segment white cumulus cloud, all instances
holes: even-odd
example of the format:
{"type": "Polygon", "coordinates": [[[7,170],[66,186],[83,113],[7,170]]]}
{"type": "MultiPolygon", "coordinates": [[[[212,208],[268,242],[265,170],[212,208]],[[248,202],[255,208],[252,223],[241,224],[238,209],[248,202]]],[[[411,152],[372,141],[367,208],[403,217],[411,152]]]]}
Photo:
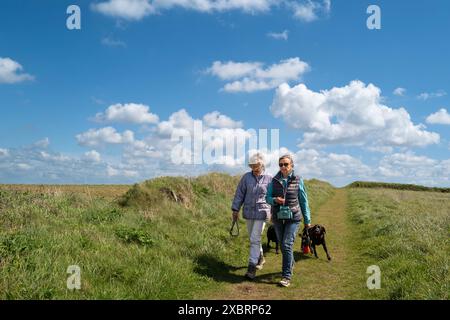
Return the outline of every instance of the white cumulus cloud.
{"type": "Polygon", "coordinates": [[[426,122],[430,124],[439,124],[450,125],[450,115],[446,109],[442,108],[437,112],[430,115],[426,118],[426,122]]]}
{"type": "Polygon", "coordinates": [[[389,178],[391,181],[395,181],[401,183],[410,183],[422,185],[442,185],[447,186],[450,181],[450,159],[446,160],[437,160],[421,155],[417,155],[412,152],[407,152],[405,153],[397,153],[383,157],[380,161],[377,170],[377,176],[389,178]]]}
{"type": "Polygon", "coordinates": [[[91,4],[91,8],[95,11],[99,12],[105,15],[129,20],[139,20],[150,14],[155,13],[155,9],[152,5],[148,0],[110,0],[105,2],[91,4]]]}
{"type": "Polygon", "coordinates": [[[328,15],[331,10],[331,1],[329,0],[318,1],[308,0],[302,1],[291,1],[287,2],[289,6],[293,9],[294,17],[304,22],[311,22],[317,20],[322,15],[328,15]]]}
{"type": "Polygon", "coordinates": [[[100,153],[95,150],[92,150],[84,153],[84,158],[89,161],[95,162],[99,162],[101,161],[101,157],[100,153]]]}
{"type": "Polygon", "coordinates": [[[253,14],[269,12],[273,7],[284,7],[290,10],[295,18],[305,22],[311,22],[316,20],[321,16],[328,15],[331,9],[331,0],[234,0],[108,0],[90,5],[93,10],[105,15],[126,20],[140,20],[147,16],[154,14],[160,14],[165,10],[180,8],[204,13],[223,12],[234,10],[241,11],[249,14],[253,14]]]}
{"type": "Polygon", "coordinates": [[[25,73],[22,73],[23,69],[22,65],[15,61],[9,58],[4,58],[0,57],[0,83],[11,84],[17,83],[29,80],[33,80],[34,78],[33,76],[25,73]]]}
{"type": "Polygon", "coordinates": [[[288,84],[283,84],[278,87],[271,108],[273,115],[277,118],[281,118],[291,127],[304,131],[302,146],[314,145],[345,144],[370,147],[377,146],[423,146],[440,143],[440,136],[436,133],[426,131],[424,125],[420,124],[416,125],[412,122],[409,114],[404,108],[394,109],[382,104],[380,89],[371,84],[366,85],[360,81],[352,81],[349,85],[316,92],[308,89],[303,83],[291,88],[288,84]]]}
{"type": "Polygon", "coordinates": [[[310,68],[308,64],[297,57],[283,60],[276,64],[271,65],[265,68],[263,63],[259,62],[232,62],[234,61],[225,62],[215,61],[212,65],[206,72],[219,78],[227,81],[236,80],[231,82],[226,83],[222,90],[229,92],[252,92],[272,89],[285,82],[294,81],[298,81],[310,68]]]}
{"type": "Polygon", "coordinates": [[[106,169],[106,172],[109,177],[119,176],[131,178],[129,177],[136,177],[140,174],[137,171],[133,170],[129,170],[117,168],[115,168],[110,165],[108,165],[106,169]]]}
{"type": "Polygon", "coordinates": [[[186,9],[202,12],[220,12],[232,10],[241,10],[249,13],[264,12],[269,10],[272,5],[281,1],[277,0],[152,0],[109,0],[91,5],[92,9],[105,15],[130,20],[139,20],[151,14],[156,14],[162,11],[179,7],[186,9]]]}
{"type": "Polygon", "coordinates": [[[157,127],[156,134],[153,138],[157,145],[159,150],[163,150],[167,148],[171,150],[174,143],[170,141],[171,137],[181,137],[188,136],[191,138],[192,142],[197,141],[200,143],[204,143],[206,147],[210,147],[219,141],[223,141],[227,138],[236,137],[244,137],[244,142],[248,135],[242,128],[242,122],[234,120],[227,116],[221,114],[217,111],[204,115],[203,120],[192,118],[184,108],[171,115],[167,121],[160,122],[157,127]],[[202,126],[200,134],[194,130],[195,121],[202,126]]]}
{"type": "Polygon", "coordinates": [[[102,122],[115,123],[113,122],[121,123],[144,124],[153,124],[159,122],[159,117],[155,114],[149,112],[149,106],[141,104],[131,103],[126,104],[115,104],[108,107],[104,113],[97,113],[94,120],[98,122],[102,122]]]}
{"type": "Polygon", "coordinates": [[[294,162],[298,172],[309,177],[314,177],[328,179],[341,178],[349,178],[357,176],[364,177],[371,176],[373,171],[370,167],[366,165],[360,160],[352,156],[347,154],[327,153],[313,149],[301,149],[294,154],[294,162]]]}
{"type": "Polygon", "coordinates": [[[268,11],[272,5],[282,2],[278,0],[154,0],[153,5],[159,9],[170,9],[178,6],[187,9],[204,12],[240,10],[251,13],[268,11]]]}
{"type": "Polygon", "coordinates": [[[215,61],[210,68],[208,68],[206,72],[213,75],[218,77],[222,80],[231,80],[241,78],[255,73],[256,70],[260,69],[263,64],[259,62],[235,62],[231,61],[227,62],[215,61]]]}
{"type": "Polygon", "coordinates": [[[236,121],[225,115],[221,114],[217,111],[214,111],[205,115],[204,114],[203,120],[206,126],[210,127],[221,128],[241,128],[243,125],[242,121],[236,121]]]}
{"type": "Polygon", "coordinates": [[[70,159],[70,157],[60,154],[51,154],[47,152],[43,151],[39,151],[39,153],[38,154],[41,159],[41,160],[52,161],[69,161],[70,159]]]}
{"type": "Polygon", "coordinates": [[[79,145],[89,147],[94,147],[106,144],[119,144],[130,143],[134,141],[134,134],[131,130],[126,130],[122,133],[117,132],[115,128],[111,127],[105,127],[100,129],[90,129],[83,133],[76,135],[77,140],[79,145]]]}

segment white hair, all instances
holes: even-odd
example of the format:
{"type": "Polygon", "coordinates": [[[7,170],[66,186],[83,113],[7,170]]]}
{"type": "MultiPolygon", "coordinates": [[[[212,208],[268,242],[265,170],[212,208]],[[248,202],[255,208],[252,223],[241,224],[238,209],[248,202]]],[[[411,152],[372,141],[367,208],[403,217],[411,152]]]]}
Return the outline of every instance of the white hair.
{"type": "Polygon", "coordinates": [[[261,165],[263,170],[265,169],[265,162],[264,155],[258,152],[258,153],[253,154],[249,159],[249,167],[252,164],[259,164],[261,165]]]}

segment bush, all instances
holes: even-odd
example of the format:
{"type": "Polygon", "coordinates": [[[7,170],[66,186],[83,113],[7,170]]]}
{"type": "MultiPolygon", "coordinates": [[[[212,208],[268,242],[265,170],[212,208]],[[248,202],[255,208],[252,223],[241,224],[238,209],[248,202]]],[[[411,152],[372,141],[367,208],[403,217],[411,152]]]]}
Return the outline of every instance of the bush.
{"type": "Polygon", "coordinates": [[[138,229],[123,226],[118,228],[117,228],[115,232],[116,236],[128,243],[136,243],[140,245],[148,246],[152,246],[154,242],[150,235],[143,231],[138,229]]]}

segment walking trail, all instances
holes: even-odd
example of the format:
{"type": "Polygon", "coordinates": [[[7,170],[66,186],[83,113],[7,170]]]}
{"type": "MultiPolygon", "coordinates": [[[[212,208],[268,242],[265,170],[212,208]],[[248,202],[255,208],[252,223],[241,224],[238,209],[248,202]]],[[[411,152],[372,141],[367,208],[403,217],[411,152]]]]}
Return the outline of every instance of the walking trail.
{"type": "MultiPolygon", "coordinates": [[[[352,240],[351,229],[346,218],[347,198],[347,189],[336,189],[335,194],[322,205],[312,218],[312,223],[325,225],[327,232],[327,244],[332,260],[328,261],[322,246],[318,247],[318,260],[312,255],[303,255],[300,250],[301,242],[300,237],[297,236],[294,246],[294,256],[295,260],[294,273],[290,287],[286,288],[279,287],[278,283],[281,279],[281,251],[277,256],[271,242],[272,248],[266,254],[266,263],[263,270],[257,272],[257,278],[253,281],[242,280],[242,282],[226,284],[224,288],[205,298],[210,299],[266,299],[270,300],[283,299],[343,299],[360,298],[365,286],[365,270],[357,254],[349,244],[352,240]]],[[[242,267],[232,270],[230,276],[234,278],[241,276],[245,273],[246,268],[242,267]]],[[[264,248],[267,240],[264,232],[263,237],[264,248]]]]}

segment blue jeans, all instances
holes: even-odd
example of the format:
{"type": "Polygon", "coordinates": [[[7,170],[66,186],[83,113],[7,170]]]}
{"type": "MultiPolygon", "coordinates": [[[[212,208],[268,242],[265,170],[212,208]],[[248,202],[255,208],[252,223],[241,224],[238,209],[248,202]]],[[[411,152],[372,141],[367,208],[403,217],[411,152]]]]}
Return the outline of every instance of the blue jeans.
{"type": "Polygon", "coordinates": [[[293,249],[294,241],[301,221],[296,221],[288,220],[284,221],[278,220],[273,223],[277,237],[280,243],[282,254],[282,278],[291,279],[292,275],[292,270],[294,263],[293,249]]]}

